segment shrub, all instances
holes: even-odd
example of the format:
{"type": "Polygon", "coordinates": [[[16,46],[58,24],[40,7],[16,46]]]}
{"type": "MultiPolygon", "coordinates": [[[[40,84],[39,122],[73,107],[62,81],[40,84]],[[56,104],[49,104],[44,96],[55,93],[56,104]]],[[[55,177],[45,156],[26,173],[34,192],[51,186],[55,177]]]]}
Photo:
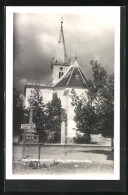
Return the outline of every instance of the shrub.
{"type": "Polygon", "coordinates": [[[114,160],[114,150],[112,150],[109,154],[108,156],[107,154],[107,160],[114,160]]]}
{"type": "Polygon", "coordinates": [[[89,144],[91,141],[90,135],[89,134],[85,134],[85,133],[82,135],[77,133],[77,138],[76,136],[75,142],[79,144],[89,144]]]}

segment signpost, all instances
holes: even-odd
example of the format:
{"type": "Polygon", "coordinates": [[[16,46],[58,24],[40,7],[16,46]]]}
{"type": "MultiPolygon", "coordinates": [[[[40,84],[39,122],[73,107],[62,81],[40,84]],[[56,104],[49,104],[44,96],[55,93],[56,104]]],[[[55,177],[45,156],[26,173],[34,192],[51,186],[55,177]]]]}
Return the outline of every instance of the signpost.
{"type": "MultiPolygon", "coordinates": [[[[21,124],[21,129],[25,130],[24,131],[23,136],[23,147],[22,158],[26,157],[25,156],[25,144],[26,142],[31,144],[36,143],[38,143],[39,139],[39,135],[35,135],[36,131],[35,129],[35,125],[33,123],[31,124],[21,124]]],[[[40,147],[39,150],[40,152],[40,147]]]]}
{"type": "Polygon", "coordinates": [[[21,129],[29,129],[30,128],[30,124],[21,124],[21,129]]]}
{"type": "Polygon", "coordinates": [[[25,149],[26,135],[26,128],[27,130],[31,127],[30,126],[29,124],[21,124],[21,129],[24,129],[23,138],[23,149],[22,156],[23,160],[25,156],[25,149]]]}

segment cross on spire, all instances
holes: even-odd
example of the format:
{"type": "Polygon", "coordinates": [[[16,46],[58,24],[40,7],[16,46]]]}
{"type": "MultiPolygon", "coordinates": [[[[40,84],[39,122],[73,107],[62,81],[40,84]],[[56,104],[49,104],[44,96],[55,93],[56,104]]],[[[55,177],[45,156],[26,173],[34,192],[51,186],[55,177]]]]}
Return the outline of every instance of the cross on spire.
{"type": "Polygon", "coordinates": [[[63,17],[61,17],[61,29],[63,29],[63,17]]]}

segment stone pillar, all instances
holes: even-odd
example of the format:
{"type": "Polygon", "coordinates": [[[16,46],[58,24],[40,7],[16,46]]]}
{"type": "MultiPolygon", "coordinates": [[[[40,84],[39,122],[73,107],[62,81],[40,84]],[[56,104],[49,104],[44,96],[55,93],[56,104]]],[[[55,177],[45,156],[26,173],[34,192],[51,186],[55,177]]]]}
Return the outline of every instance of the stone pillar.
{"type": "Polygon", "coordinates": [[[29,124],[32,125],[33,121],[33,108],[31,104],[30,106],[30,113],[29,120],[29,124]]]}
{"type": "Polygon", "coordinates": [[[28,132],[32,132],[30,133],[35,132],[35,127],[36,127],[34,123],[33,125],[33,107],[34,99],[32,94],[30,97],[29,105],[30,103],[30,108],[29,121],[29,127],[30,125],[28,132]]]}
{"type": "Polygon", "coordinates": [[[61,144],[65,144],[65,121],[62,121],[61,124],[61,144]]]}
{"type": "Polygon", "coordinates": [[[61,112],[61,144],[65,144],[66,142],[66,126],[67,116],[64,109],[62,109],[61,112]]]}
{"type": "Polygon", "coordinates": [[[29,122],[30,127],[29,130],[30,131],[32,132],[33,130],[32,126],[33,124],[33,98],[30,102],[30,109],[29,122]]]}

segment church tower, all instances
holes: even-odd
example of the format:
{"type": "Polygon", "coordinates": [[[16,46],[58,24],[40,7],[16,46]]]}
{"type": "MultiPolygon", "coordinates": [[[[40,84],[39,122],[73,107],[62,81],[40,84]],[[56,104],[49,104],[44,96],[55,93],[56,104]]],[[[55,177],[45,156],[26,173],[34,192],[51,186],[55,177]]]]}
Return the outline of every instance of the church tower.
{"type": "Polygon", "coordinates": [[[56,84],[67,70],[68,68],[71,64],[70,59],[68,62],[67,57],[66,48],[64,36],[63,29],[63,18],[61,18],[61,26],[59,38],[58,42],[58,46],[57,48],[55,57],[53,57],[51,64],[52,73],[53,79],[53,85],[56,84]]]}

